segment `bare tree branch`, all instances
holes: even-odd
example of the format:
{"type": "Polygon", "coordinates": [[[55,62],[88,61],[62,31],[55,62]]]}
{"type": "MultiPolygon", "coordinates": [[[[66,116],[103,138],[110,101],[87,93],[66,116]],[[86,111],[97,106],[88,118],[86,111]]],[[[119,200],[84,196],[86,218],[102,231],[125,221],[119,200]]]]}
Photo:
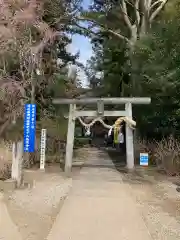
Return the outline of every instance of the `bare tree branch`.
{"type": "Polygon", "coordinates": [[[118,33],[117,32],[110,29],[104,29],[106,30],[113,35],[119,38],[120,39],[124,40],[128,43],[130,43],[129,39],[126,37],[118,33]]]}
{"type": "Polygon", "coordinates": [[[151,10],[155,7],[157,6],[155,5],[158,5],[162,3],[164,1],[162,0],[158,0],[156,1],[152,4],[149,6],[150,11],[151,10]]]}
{"type": "Polygon", "coordinates": [[[92,29],[88,29],[85,27],[81,26],[77,23],[74,23],[74,26],[76,26],[80,29],[84,31],[85,33],[90,34],[94,37],[97,36],[97,33],[91,30],[92,29]]]}
{"type": "Polygon", "coordinates": [[[123,18],[127,26],[131,33],[132,31],[132,25],[129,17],[127,12],[127,8],[125,0],[122,0],[121,6],[120,4],[122,10],[123,16],[123,18]]]}
{"type": "Polygon", "coordinates": [[[135,0],[135,7],[133,8],[135,8],[136,22],[136,26],[138,27],[140,23],[140,11],[139,6],[140,0],[135,0]]]}
{"type": "Polygon", "coordinates": [[[150,17],[149,22],[152,23],[152,22],[156,17],[165,5],[168,1],[169,0],[159,0],[159,2],[161,2],[160,6],[152,13],[150,17]]]}
{"type": "Polygon", "coordinates": [[[103,27],[103,24],[98,23],[96,20],[84,17],[78,17],[78,20],[83,21],[87,21],[93,23],[94,23],[98,26],[99,26],[106,31],[119,38],[120,39],[124,40],[128,43],[130,42],[128,38],[113,30],[105,27],[104,25],[103,27]]]}
{"type": "Polygon", "coordinates": [[[132,1],[126,0],[121,0],[120,7],[120,14],[123,15],[123,19],[125,23],[131,34],[131,36],[130,37],[126,36],[120,32],[120,34],[118,31],[111,29],[95,20],[87,17],[79,17],[78,19],[81,21],[88,21],[95,24],[106,31],[120,39],[124,40],[131,46],[135,43],[138,38],[138,37],[143,36],[151,25],[151,23],[154,19],[159,13],[168,1],[169,0],[156,0],[155,2],[152,0],[135,0],[131,2],[132,1]],[[135,16],[133,20],[131,18],[127,10],[127,4],[131,5],[134,9],[135,13],[135,16]]]}
{"type": "Polygon", "coordinates": [[[146,0],[146,3],[147,9],[150,9],[152,2],[152,0],[146,0]]]}

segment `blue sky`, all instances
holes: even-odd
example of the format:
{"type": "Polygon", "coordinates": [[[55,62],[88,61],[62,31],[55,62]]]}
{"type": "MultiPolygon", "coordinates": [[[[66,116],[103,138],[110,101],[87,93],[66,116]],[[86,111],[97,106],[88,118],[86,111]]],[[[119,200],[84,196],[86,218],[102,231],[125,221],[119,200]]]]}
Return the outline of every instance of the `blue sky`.
{"type": "MultiPolygon", "coordinates": [[[[79,50],[80,54],[79,61],[85,65],[86,65],[87,60],[91,57],[92,53],[92,49],[91,45],[90,40],[86,37],[76,34],[77,35],[72,36],[72,43],[69,47],[68,50],[72,53],[77,53],[79,50]]],[[[85,75],[83,71],[80,71],[79,76],[82,81],[83,86],[87,85],[87,80],[85,75]]],[[[84,9],[87,9],[88,7],[92,2],[92,0],[83,0],[83,5],[84,9]]]]}

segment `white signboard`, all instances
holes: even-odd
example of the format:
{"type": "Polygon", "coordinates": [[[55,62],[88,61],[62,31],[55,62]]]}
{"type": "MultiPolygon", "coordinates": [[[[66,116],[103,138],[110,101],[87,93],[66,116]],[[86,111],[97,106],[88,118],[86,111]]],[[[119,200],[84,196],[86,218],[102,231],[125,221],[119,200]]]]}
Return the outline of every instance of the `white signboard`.
{"type": "Polygon", "coordinates": [[[42,129],[41,132],[41,145],[40,160],[40,169],[44,170],[45,168],[45,159],[46,145],[46,129],[42,129]]]}
{"type": "Polygon", "coordinates": [[[140,153],[140,165],[143,166],[148,166],[149,157],[148,153],[140,153]]]}

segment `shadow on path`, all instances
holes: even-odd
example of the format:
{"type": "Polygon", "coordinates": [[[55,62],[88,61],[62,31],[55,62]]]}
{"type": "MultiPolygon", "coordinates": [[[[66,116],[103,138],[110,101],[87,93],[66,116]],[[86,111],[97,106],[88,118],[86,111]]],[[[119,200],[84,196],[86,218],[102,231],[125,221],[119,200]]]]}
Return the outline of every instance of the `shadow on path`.
{"type": "Polygon", "coordinates": [[[126,172],[126,168],[125,170],[126,164],[126,155],[121,152],[120,150],[112,148],[108,147],[110,148],[104,148],[104,152],[105,150],[106,152],[113,163],[117,171],[122,172],[126,172]]]}

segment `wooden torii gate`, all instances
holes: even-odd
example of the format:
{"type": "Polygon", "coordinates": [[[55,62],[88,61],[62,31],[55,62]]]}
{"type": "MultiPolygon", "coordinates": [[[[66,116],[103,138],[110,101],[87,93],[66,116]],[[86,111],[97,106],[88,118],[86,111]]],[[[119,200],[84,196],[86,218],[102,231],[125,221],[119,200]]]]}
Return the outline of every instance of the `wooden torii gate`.
{"type": "MultiPolygon", "coordinates": [[[[72,162],[73,152],[74,140],[75,120],[79,117],[102,117],[107,116],[118,117],[123,116],[128,117],[132,120],[132,104],[151,104],[151,98],[84,98],[80,99],[54,99],[53,102],[55,104],[62,104],[60,105],[69,104],[69,116],[68,125],[67,142],[66,147],[65,168],[65,172],[67,176],[71,176],[72,162]],[[118,110],[116,111],[112,110],[108,111],[104,110],[104,104],[112,105],[119,104],[125,104],[125,110],[123,111],[118,110]],[[80,110],[76,109],[76,105],[87,105],[90,104],[97,104],[97,111],[89,110],[80,110]]],[[[134,152],[133,135],[133,131],[126,123],[126,150],[127,168],[130,170],[134,169],[134,152]]]]}

